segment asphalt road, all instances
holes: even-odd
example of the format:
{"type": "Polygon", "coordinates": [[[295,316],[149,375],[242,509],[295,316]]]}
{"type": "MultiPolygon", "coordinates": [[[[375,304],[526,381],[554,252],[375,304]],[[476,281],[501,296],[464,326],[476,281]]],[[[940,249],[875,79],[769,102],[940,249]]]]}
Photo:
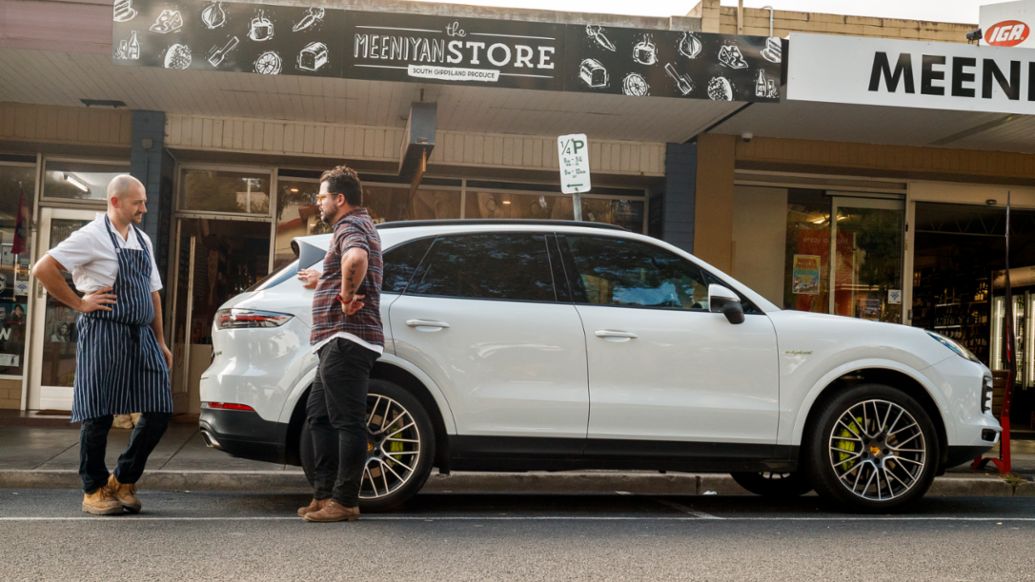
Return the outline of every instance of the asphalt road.
{"type": "Polygon", "coordinates": [[[293,515],[295,508],[308,500],[300,495],[143,492],[144,514],[101,518],[81,515],[75,490],[0,490],[0,580],[240,580],[732,580],[1030,580],[1035,578],[1035,498],[931,498],[923,500],[912,514],[891,516],[859,516],[827,512],[814,497],[776,504],[754,497],[591,495],[587,496],[473,495],[422,495],[403,513],[368,515],[353,524],[308,524],[293,515]]]}

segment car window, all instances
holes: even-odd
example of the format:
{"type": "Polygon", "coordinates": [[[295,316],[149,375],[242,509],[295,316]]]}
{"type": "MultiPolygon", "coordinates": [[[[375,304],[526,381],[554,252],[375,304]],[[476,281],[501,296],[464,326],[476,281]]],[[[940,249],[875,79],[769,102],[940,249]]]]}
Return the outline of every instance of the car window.
{"type": "Polygon", "coordinates": [[[299,268],[299,262],[295,260],[279,270],[270,273],[258,280],[245,290],[245,292],[257,291],[272,288],[296,276],[299,268]]]}
{"type": "Polygon", "coordinates": [[[571,277],[576,301],[591,304],[685,310],[708,311],[708,286],[700,268],[676,254],[641,241],[612,237],[565,235],[563,239],[573,258],[575,273],[571,277]]]}
{"type": "Polygon", "coordinates": [[[556,301],[554,286],[545,234],[525,233],[485,233],[441,237],[434,242],[423,263],[421,271],[407,289],[406,294],[523,301],[556,301]]]}
{"type": "Polygon", "coordinates": [[[385,251],[383,257],[383,275],[382,292],[400,294],[404,292],[413,275],[417,270],[433,240],[431,237],[418,240],[407,242],[385,251]]]}

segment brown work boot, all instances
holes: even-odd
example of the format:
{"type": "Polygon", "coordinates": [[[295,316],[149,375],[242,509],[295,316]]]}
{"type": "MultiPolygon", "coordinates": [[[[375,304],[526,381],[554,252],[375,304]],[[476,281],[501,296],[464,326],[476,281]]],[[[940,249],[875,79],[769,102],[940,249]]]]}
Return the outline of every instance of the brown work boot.
{"type": "Polygon", "coordinates": [[[142,506],[140,500],[135,494],[135,484],[120,483],[112,472],[109,477],[107,485],[117,502],[125,509],[131,513],[139,513],[142,506]]]}
{"type": "Polygon", "coordinates": [[[88,513],[95,515],[106,515],[121,514],[123,510],[121,505],[107,485],[104,485],[89,493],[84,493],[82,507],[82,511],[88,513]]]}
{"type": "Polygon", "coordinates": [[[323,508],[316,511],[307,512],[303,517],[306,521],[315,522],[328,522],[351,521],[357,520],[360,516],[359,507],[347,507],[332,499],[328,499],[323,508]]]}
{"type": "Polygon", "coordinates": [[[304,517],[306,513],[319,510],[323,508],[326,504],[329,499],[322,499],[320,500],[313,498],[308,505],[298,508],[297,513],[299,517],[304,517]]]}

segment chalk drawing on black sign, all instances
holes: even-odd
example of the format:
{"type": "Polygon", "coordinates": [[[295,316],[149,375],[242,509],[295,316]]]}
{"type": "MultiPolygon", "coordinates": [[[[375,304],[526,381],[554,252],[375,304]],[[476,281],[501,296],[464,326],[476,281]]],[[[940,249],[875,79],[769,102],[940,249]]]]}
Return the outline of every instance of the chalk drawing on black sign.
{"type": "Polygon", "coordinates": [[[609,80],[609,74],[605,67],[596,59],[588,58],[581,61],[579,72],[579,78],[588,86],[592,88],[598,88],[607,87],[609,80]]]}
{"type": "Polygon", "coordinates": [[[598,46],[611,52],[616,52],[616,49],[614,45],[606,35],[603,26],[588,24],[585,28],[587,37],[595,41],[598,46]]]}
{"type": "Polygon", "coordinates": [[[446,26],[444,30],[445,34],[450,37],[453,38],[459,37],[460,38],[466,37],[467,33],[460,25],[459,21],[454,21],[446,26]]]}
{"type": "Polygon", "coordinates": [[[767,38],[766,42],[766,46],[761,52],[761,56],[766,60],[770,62],[779,64],[782,60],[782,40],[778,37],[772,36],[767,38]]]}
{"type": "Polygon", "coordinates": [[[212,2],[203,9],[201,15],[201,20],[207,29],[212,30],[223,27],[227,22],[227,15],[222,2],[212,2]]]}
{"type": "Polygon", "coordinates": [[[292,28],[292,32],[300,32],[315,28],[322,24],[325,14],[325,9],[321,7],[311,7],[306,9],[306,13],[292,28]]]}
{"type": "Polygon", "coordinates": [[[217,45],[210,48],[207,59],[210,65],[215,68],[219,66],[225,59],[228,55],[236,49],[240,41],[238,36],[235,35],[228,40],[225,44],[221,46],[217,45]]]}
{"type": "Polygon", "coordinates": [[[720,49],[718,55],[718,60],[722,65],[732,69],[746,69],[748,66],[739,48],[736,44],[724,44],[720,49]]]}
{"type": "Polygon", "coordinates": [[[272,21],[266,17],[263,10],[259,10],[256,16],[250,22],[248,36],[252,41],[259,42],[264,42],[270,40],[274,37],[274,25],[272,21]]]}
{"type": "Polygon", "coordinates": [[[321,68],[328,62],[328,48],[324,43],[318,42],[309,42],[300,52],[297,57],[297,65],[299,69],[312,72],[318,71],[321,68]]]}
{"type": "Polygon", "coordinates": [[[677,47],[678,52],[689,59],[695,59],[701,52],[703,48],[703,44],[696,34],[689,32],[683,32],[682,36],[677,47]]]}
{"type": "Polygon", "coordinates": [[[684,96],[688,95],[693,92],[694,86],[692,79],[687,74],[677,71],[672,63],[666,63],[665,68],[666,73],[674,82],[678,91],[684,96]]]}
{"type": "Polygon", "coordinates": [[[132,5],[132,0],[115,0],[113,7],[113,22],[128,22],[137,16],[138,12],[132,5]]]}
{"type": "Polygon", "coordinates": [[[766,73],[764,69],[758,69],[755,82],[755,93],[756,97],[775,99],[779,98],[779,90],[775,79],[769,77],[766,73]]]}
{"type": "Polygon", "coordinates": [[[254,63],[254,69],[256,73],[267,75],[279,75],[282,69],[282,59],[279,54],[273,51],[266,51],[259,56],[254,63]]]}
{"type": "Polygon", "coordinates": [[[645,78],[641,75],[637,73],[629,73],[623,80],[622,87],[624,95],[635,96],[644,96],[649,95],[650,88],[645,78]]]}
{"type": "Polygon", "coordinates": [[[710,99],[720,101],[733,101],[733,90],[731,82],[727,78],[720,76],[715,76],[709,82],[707,88],[707,94],[710,99]]]}
{"type": "Polygon", "coordinates": [[[169,69],[184,70],[188,68],[192,61],[192,56],[190,46],[180,43],[175,43],[168,48],[165,54],[163,64],[164,68],[169,69]]]}
{"type": "Polygon", "coordinates": [[[138,36],[138,32],[134,30],[130,34],[129,38],[120,40],[114,55],[117,60],[139,60],[140,56],[141,48],[140,42],[138,36]]]}
{"type": "Polygon", "coordinates": [[[149,29],[153,32],[165,34],[180,30],[183,26],[183,19],[179,10],[163,9],[149,29]]]}
{"type": "Polygon", "coordinates": [[[657,50],[650,34],[644,34],[639,42],[633,47],[633,57],[634,61],[642,65],[653,65],[657,63],[657,50]]]}

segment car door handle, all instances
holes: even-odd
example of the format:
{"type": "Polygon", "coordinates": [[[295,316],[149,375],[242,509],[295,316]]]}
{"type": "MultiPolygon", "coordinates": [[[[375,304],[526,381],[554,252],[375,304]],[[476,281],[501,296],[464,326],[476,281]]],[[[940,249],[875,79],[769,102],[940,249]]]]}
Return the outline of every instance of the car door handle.
{"type": "Polygon", "coordinates": [[[603,330],[595,330],[595,336],[611,342],[626,342],[638,338],[638,335],[632,332],[621,331],[617,330],[603,330]]]}
{"type": "Polygon", "coordinates": [[[418,331],[427,332],[438,331],[445,328],[449,328],[450,326],[447,322],[430,320],[416,319],[410,319],[406,321],[406,325],[414,328],[418,331]]]}

